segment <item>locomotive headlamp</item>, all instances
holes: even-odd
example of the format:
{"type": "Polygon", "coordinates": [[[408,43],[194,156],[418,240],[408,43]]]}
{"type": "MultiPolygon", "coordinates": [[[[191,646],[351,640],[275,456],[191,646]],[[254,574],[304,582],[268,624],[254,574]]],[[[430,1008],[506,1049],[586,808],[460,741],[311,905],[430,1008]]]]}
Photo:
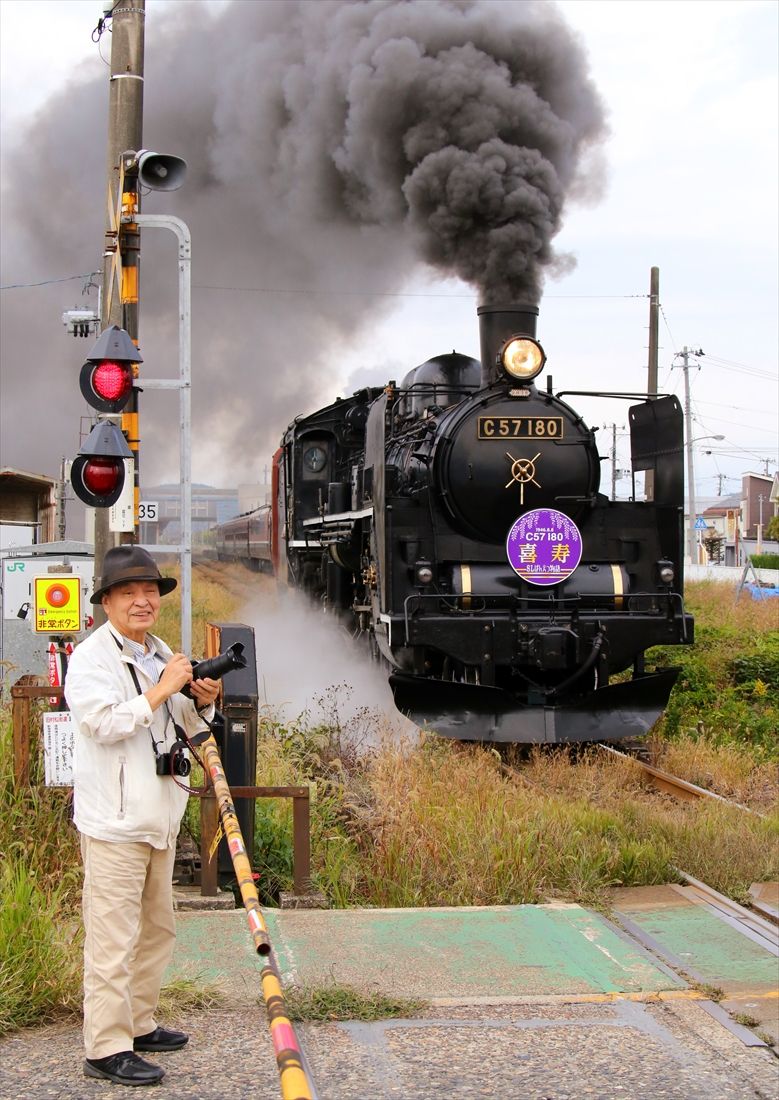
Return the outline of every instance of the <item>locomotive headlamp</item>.
{"type": "Polygon", "coordinates": [[[522,380],[530,380],[537,376],[543,368],[546,360],[545,354],[540,344],[530,337],[521,337],[515,336],[508,340],[504,345],[500,353],[500,362],[506,372],[513,377],[522,380]]]}
{"type": "Polygon", "coordinates": [[[672,562],[665,560],[657,562],[657,568],[659,581],[664,585],[668,585],[672,584],[675,578],[675,572],[672,562]]]}
{"type": "Polygon", "coordinates": [[[414,572],[415,584],[419,586],[426,586],[430,585],[433,579],[433,572],[430,561],[425,560],[418,560],[414,566],[414,572]]]}

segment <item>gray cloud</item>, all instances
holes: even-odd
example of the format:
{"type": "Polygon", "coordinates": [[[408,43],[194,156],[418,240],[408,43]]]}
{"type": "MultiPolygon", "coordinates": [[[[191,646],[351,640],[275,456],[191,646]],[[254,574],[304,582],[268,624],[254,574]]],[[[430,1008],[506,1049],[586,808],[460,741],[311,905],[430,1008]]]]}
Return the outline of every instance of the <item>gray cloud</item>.
{"type": "MultiPolygon", "coordinates": [[[[371,0],[364,2],[268,0],[262,4],[234,2],[214,17],[198,5],[183,5],[146,41],[145,145],[184,155],[191,169],[181,191],[145,199],[145,211],[171,210],[188,222],[193,234],[194,420],[201,428],[197,454],[225,482],[255,478],[291,417],[333,397],[339,349],[390,306],[386,293],[400,288],[420,261],[472,283],[483,297],[538,299],[546,272],[567,263],[552,248],[567,194],[597,191],[598,178],[592,153],[604,136],[603,113],[580,46],[550,2],[496,3],[486,0],[371,0]]],[[[103,67],[72,84],[41,111],[6,165],[10,181],[4,201],[4,282],[96,268],[102,240],[106,79],[103,67]]],[[[64,344],[58,315],[76,291],[5,291],[4,296],[2,462],[51,471],[60,454],[75,452],[76,371],[57,377],[58,414],[45,431],[23,433],[19,426],[34,419],[29,373],[77,354],[64,344]],[[28,356],[35,333],[34,363],[28,356]]],[[[175,363],[175,309],[169,253],[146,232],[143,238],[141,340],[147,376],[160,376],[159,362],[175,363]]],[[[169,431],[170,411],[157,397],[142,398],[143,468],[146,483],[174,470],[178,441],[169,431]]]]}

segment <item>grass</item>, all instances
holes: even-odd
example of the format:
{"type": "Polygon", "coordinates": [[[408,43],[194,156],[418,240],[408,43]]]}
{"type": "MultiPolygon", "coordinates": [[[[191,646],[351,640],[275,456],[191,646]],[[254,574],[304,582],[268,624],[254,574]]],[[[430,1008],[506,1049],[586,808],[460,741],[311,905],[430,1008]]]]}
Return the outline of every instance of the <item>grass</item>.
{"type": "Polygon", "coordinates": [[[285,989],[284,997],[291,1020],[311,1022],[358,1021],[369,1022],[392,1018],[410,1018],[420,1015],[428,1003],[418,999],[391,997],[379,992],[364,991],[347,986],[333,984],[321,987],[292,986],[285,989]]]}
{"type": "Polygon", "coordinates": [[[200,974],[178,977],[164,986],[160,994],[158,1014],[162,1019],[173,1020],[183,1013],[193,1011],[206,1011],[224,1003],[225,995],[221,988],[204,980],[200,974]]]}
{"type": "Polygon", "coordinates": [[[74,936],[72,921],[55,921],[64,893],[63,887],[47,891],[17,858],[5,863],[0,873],[0,894],[2,901],[0,912],[0,1036],[13,1029],[44,1020],[64,1012],[75,1012],[80,1005],[79,954],[72,949],[74,936]]]}
{"type": "MultiPolygon", "coordinates": [[[[690,601],[697,618],[698,644],[689,650],[657,651],[659,660],[684,666],[666,718],[651,740],[658,765],[762,811],[762,818],[719,804],[678,803],[651,790],[636,766],[588,749],[573,761],[567,752],[535,752],[507,763],[493,751],[427,737],[412,746],[384,736],[382,716],[365,709],[344,723],[337,712],[344,686],[333,687],[326,719],[313,724],[306,714],[289,723],[267,708],[261,711],[257,781],[270,785],[310,785],[313,883],[334,906],[422,906],[520,903],[559,898],[606,907],[609,887],[673,882],[675,866],[742,901],[752,882],[779,877],[777,743],[779,724],[779,635],[775,628],[775,609],[744,598],[736,604],[731,589],[710,585],[690,585],[690,601]]],[[[10,712],[0,708],[0,901],[0,1032],[78,1010],[80,958],[79,901],[81,874],[69,792],[42,787],[42,761],[32,752],[32,789],[13,789],[10,712]]],[[[292,888],[292,810],[290,800],[257,800],[255,856],[263,902],[275,905],[280,890],[292,888]]],[[[290,992],[301,999],[300,1013],[326,1013],[322,1018],[366,1019],[414,1012],[406,1001],[394,1013],[386,999],[372,1006],[373,995],[335,988],[290,992]]],[[[195,578],[196,623],[240,618],[235,598],[195,578]]],[[[195,975],[166,990],[166,1013],[208,1007],[216,993],[195,975]]],[[[159,632],[176,646],[175,604],[164,604],[159,632]]],[[[184,826],[199,839],[199,807],[191,799],[184,826]]]]}
{"type": "Polygon", "coordinates": [[[755,601],[744,594],[736,601],[733,587],[709,582],[698,582],[687,585],[686,603],[696,617],[695,646],[661,648],[651,651],[649,657],[662,665],[680,665],[682,670],[665,715],[656,728],[656,735],[669,741],[681,737],[703,740],[716,747],[737,744],[757,760],[779,762],[779,608],[776,600],[755,601]]]}

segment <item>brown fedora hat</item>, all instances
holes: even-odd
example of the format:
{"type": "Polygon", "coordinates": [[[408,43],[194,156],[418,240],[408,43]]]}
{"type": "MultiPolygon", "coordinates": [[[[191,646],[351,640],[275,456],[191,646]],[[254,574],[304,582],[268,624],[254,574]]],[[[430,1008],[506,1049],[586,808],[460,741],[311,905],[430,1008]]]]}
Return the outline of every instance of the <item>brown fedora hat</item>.
{"type": "Polygon", "coordinates": [[[177,582],[174,578],[164,577],[160,574],[158,566],[148,551],[136,545],[124,545],[109,549],[105,555],[103,563],[103,573],[89,601],[93,604],[99,604],[104,594],[112,587],[121,583],[133,581],[152,581],[157,583],[161,595],[166,595],[177,587],[177,582]]]}

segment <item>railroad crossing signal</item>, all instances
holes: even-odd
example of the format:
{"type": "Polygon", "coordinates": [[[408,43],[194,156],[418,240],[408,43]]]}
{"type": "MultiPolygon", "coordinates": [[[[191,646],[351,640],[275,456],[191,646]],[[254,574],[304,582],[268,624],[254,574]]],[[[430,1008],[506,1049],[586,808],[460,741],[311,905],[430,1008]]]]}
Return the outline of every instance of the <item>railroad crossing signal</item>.
{"type": "MultiPolygon", "coordinates": [[[[91,507],[110,507],[120,499],[127,477],[127,460],[134,457],[120,428],[107,419],[99,419],[71,466],[71,483],[78,498],[91,507]]],[[[118,414],[132,395],[135,365],[143,359],[127,332],[113,324],[101,333],[81,370],[79,382],[82,395],[93,408],[102,413],[118,414]]]]}

